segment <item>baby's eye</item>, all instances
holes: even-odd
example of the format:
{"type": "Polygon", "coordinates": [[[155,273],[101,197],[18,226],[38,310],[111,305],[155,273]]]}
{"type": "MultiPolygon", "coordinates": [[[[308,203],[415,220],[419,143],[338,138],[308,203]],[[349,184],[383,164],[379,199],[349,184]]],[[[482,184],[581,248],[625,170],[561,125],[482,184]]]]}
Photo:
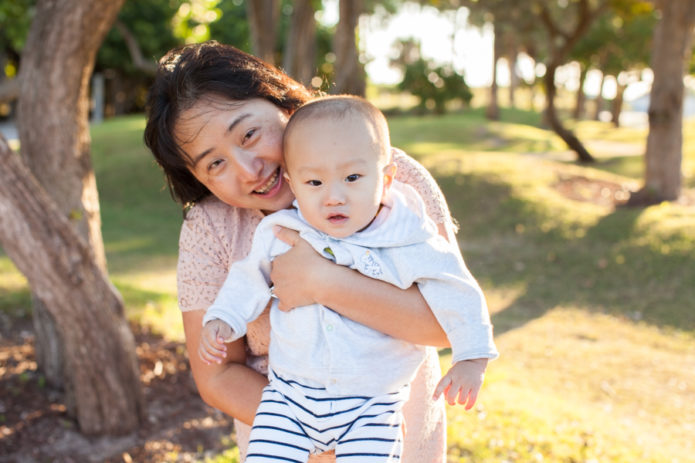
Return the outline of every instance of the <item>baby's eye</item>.
{"type": "Polygon", "coordinates": [[[319,180],[310,180],[306,182],[306,183],[311,186],[319,186],[323,183],[319,180]]]}
{"type": "Polygon", "coordinates": [[[348,182],[354,182],[358,180],[361,176],[360,174],[352,174],[348,176],[344,179],[348,182]]]}

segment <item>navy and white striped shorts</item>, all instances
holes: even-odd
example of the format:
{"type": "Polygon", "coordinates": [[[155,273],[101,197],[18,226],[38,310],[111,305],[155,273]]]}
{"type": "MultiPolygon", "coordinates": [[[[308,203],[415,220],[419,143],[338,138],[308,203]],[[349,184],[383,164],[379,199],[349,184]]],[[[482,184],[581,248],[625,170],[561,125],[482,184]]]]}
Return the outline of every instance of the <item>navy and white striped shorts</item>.
{"type": "Polygon", "coordinates": [[[402,450],[402,408],[409,395],[409,385],[399,391],[376,397],[359,396],[341,397],[329,396],[325,388],[309,386],[280,378],[271,371],[269,385],[264,389],[261,403],[258,408],[249,439],[246,463],[285,462],[306,463],[310,454],[336,449],[336,462],[355,463],[367,462],[371,463],[400,461],[402,450]]]}

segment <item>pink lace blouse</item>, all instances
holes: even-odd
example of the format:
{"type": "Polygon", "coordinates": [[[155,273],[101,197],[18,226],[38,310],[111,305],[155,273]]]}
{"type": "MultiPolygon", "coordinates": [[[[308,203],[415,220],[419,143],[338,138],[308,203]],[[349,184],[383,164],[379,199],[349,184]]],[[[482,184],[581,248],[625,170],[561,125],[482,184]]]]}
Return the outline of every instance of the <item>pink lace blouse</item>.
{"type": "MultiPolygon", "coordinates": [[[[189,211],[181,229],[177,278],[179,307],[182,311],[205,310],[214,300],[225,279],[230,265],[246,256],[250,249],[254,230],[264,215],[258,210],[236,208],[226,204],[213,196],[200,202],[189,211]]],[[[436,349],[429,348],[427,359],[421,367],[411,387],[411,397],[404,409],[406,435],[403,458],[403,463],[444,463],[446,459],[446,426],[443,400],[435,402],[430,397],[441,375],[436,349]]],[[[435,181],[426,169],[401,151],[394,149],[394,160],[397,165],[396,179],[410,185],[418,191],[426,203],[428,215],[437,223],[444,225],[451,240],[455,229],[444,196],[435,181]]],[[[267,369],[267,355],[269,339],[269,322],[267,312],[249,325],[246,338],[249,366],[265,374],[267,369]]],[[[243,459],[247,445],[249,427],[236,420],[237,442],[243,459]]],[[[311,457],[311,463],[336,461],[332,453],[311,457]]]]}

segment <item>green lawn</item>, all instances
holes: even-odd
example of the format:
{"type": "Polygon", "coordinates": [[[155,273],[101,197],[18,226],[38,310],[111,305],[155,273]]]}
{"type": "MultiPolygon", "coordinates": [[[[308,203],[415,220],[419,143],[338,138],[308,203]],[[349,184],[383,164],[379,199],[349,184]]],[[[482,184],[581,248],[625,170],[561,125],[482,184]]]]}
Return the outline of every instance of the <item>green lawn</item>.
{"type": "MultiPolygon", "coordinates": [[[[395,117],[390,120],[393,143],[415,156],[437,176],[461,229],[458,238],[468,265],[478,278],[488,298],[501,358],[490,364],[484,389],[474,411],[449,407],[450,462],[694,462],[695,408],[695,235],[695,206],[663,204],[643,209],[626,209],[567,198],[558,187],[570,179],[592,179],[637,189],[641,182],[646,130],[616,129],[604,123],[580,122],[572,126],[599,161],[591,166],[578,166],[557,136],[538,126],[538,114],[504,109],[501,122],[486,122],[481,109],[439,117],[395,117]]],[[[175,262],[181,214],[165,189],[161,174],[142,144],[143,117],[129,117],[109,121],[93,129],[93,150],[101,201],[104,235],[111,278],[125,299],[129,316],[176,340],[183,338],[175,298],[175,262]]],[[[5,256],[0,254],[0,311],[16,316],[28,313],[29,297],[25,282],[5,256]]],[[[685,126],[684,185],[695,190],[695,121],[685,126]]],[[[216,461],[235,461],[234,456],[221,456],[216,461]]],[[[442,352],[442,364],[445,368],[449,354],[442,352]]]]}

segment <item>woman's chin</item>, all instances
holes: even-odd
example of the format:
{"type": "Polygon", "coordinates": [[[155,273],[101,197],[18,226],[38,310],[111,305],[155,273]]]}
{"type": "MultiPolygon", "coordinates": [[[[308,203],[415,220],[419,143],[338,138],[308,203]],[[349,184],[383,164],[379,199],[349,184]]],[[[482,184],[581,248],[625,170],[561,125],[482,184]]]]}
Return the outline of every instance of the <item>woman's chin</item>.
{"type": "Polygon", "coordinates": [[[259,208],[266,214],[289,208],[294,200],[294,196],[288,186],[285,185],[286,189],[281,191],[270,197],[265,198],[261,197],[258,198],[259,202],[259,208]]]}

